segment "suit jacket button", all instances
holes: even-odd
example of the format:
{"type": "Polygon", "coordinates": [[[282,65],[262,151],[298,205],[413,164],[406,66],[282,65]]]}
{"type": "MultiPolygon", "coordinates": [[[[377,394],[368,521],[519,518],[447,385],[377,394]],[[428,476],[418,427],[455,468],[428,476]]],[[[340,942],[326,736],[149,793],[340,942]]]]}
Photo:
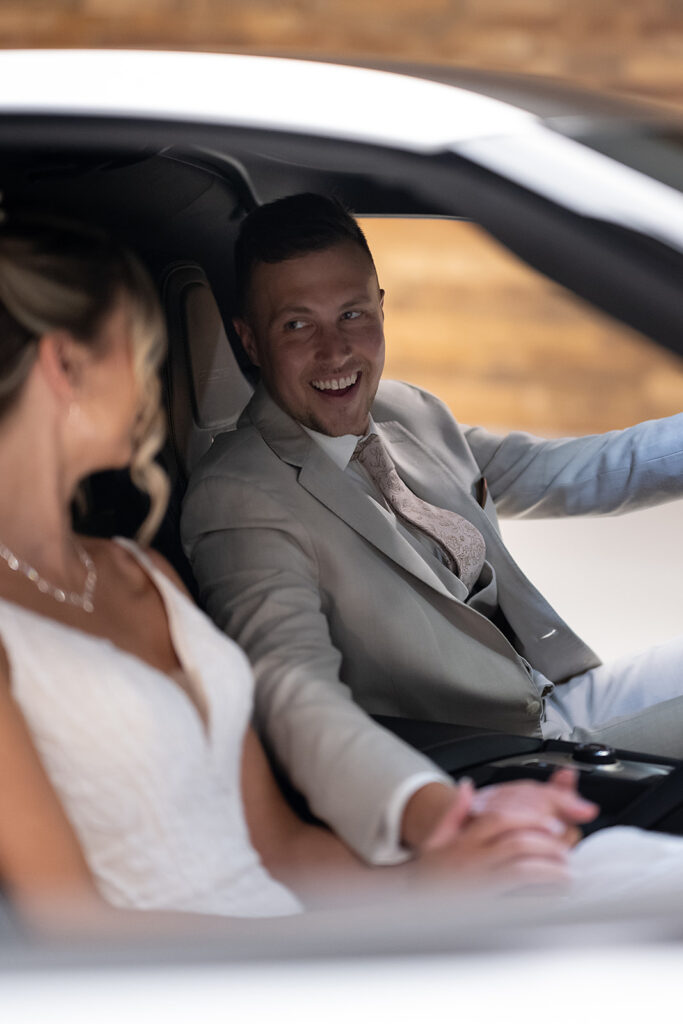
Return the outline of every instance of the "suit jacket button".
{"type": "Polygon", "coordinates": [[[535,699],[532,699],[527,702],[527,711],[531,717],[538,717],[540,714],[542,709],[542,705],[540,701],[535,699]]]}

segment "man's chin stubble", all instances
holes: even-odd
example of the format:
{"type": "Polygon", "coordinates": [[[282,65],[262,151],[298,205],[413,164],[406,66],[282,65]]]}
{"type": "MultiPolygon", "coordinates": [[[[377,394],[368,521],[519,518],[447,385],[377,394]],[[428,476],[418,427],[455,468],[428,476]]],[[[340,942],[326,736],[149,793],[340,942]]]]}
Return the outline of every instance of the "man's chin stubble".
{"type": "Polygon", "coordinates": [[[322,434],[327,436],[334,437],[344,436],[348,434],[352,434],[356,436],[361,436],[365,433],[364,429],[359,432],[346,426],[336,429],[327,422],[321,422],[315,415],[310,415],[306,421],[301,421],[305,426],[322,434]]]}

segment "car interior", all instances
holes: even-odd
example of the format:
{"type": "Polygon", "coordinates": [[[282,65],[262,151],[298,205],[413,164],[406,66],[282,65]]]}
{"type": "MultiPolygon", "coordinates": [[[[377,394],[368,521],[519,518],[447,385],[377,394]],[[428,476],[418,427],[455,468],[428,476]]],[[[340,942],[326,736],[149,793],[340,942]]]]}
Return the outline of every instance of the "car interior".
{"type": "MultiPolygon", "coordinates": [[[[310,190],[335,194],[359,215],[472,217],[531,263],[608,311],[614,311],[672,348],[681,343],[680,265],[663,246],[616,226],[579,224],[567,211],[459,158],[431,157],[362,145],[268,133],[111,120],[104,128],[80,118],[46,121],[17,118],[0,131],[2,214],[8,221],[48,214],[103,225],[140,254],[157,284],[167,323],[169,349],[164,378],[169,434],[161,459],[171,478],[173,490],[168,513],[155,542],[193,591],[193,579],[179,542],[179,511],[188,476],[217,433],[233,429],[254,387],[254,372],[232,329],[232,247],[241,218],[256,205],[293,192],[310,190]],[[585,258],[579,267],[546,244],[549,235],[570,239],[581,227],[585,258]],[[638,261],[645,246],[651,251],[646,270],[625,304],[623,282],[630,261],[638,261]],[[529,230],[519,234],[520,220],[529,230]]],[[[569,762],[581,766],[581,789],[604,808],[593,828],[621,821],[683,834],[683,768],[673,761],[600,748],[577,750],[575,744],[491,733],[450,724],[384,718],[382,723],[425,752],[454,776],[467,773],[479,784],[521,777],[547,778],[556,765],[569,762]]],[[[133,535],[144,514],[144,499],[121,473],[104,473],[88,481],[89,512],[78,520],[82,530],[103,535],[133,535]]]]}

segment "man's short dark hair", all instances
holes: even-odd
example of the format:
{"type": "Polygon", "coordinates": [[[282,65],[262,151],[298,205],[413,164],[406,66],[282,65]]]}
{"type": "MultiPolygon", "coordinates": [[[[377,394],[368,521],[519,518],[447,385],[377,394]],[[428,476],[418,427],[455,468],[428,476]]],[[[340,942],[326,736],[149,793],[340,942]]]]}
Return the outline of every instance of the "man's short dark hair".
{"type": "Polygon", "coordinates": [[[360,246],[372,262],[372,256],[366,239],[359,225],[349,211],[335,198],[313,193],[300,193],[283,198],[256,208],[243,220],[235,245],[235,302],[237,315],[244,315],[250,281],[255,266],[260,263],[277,263],[313,252],[322,251],[341,243],[352,242],[360,246]]]}

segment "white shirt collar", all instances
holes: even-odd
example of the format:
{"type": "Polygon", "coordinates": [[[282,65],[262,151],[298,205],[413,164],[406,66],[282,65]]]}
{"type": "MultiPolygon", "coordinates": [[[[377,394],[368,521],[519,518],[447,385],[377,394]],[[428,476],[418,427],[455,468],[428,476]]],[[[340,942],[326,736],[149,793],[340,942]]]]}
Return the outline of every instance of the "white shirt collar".
{"type": "Polygon", "coordinates": [[[356,435],[348,434],[336,437],[326,435],[300,424],[306,432],[323,450],[341,470],[345,471],[350,461],[358,441],[376,431],[374,420],[370,417],[368,433],[364,435],[356,435]]]}

